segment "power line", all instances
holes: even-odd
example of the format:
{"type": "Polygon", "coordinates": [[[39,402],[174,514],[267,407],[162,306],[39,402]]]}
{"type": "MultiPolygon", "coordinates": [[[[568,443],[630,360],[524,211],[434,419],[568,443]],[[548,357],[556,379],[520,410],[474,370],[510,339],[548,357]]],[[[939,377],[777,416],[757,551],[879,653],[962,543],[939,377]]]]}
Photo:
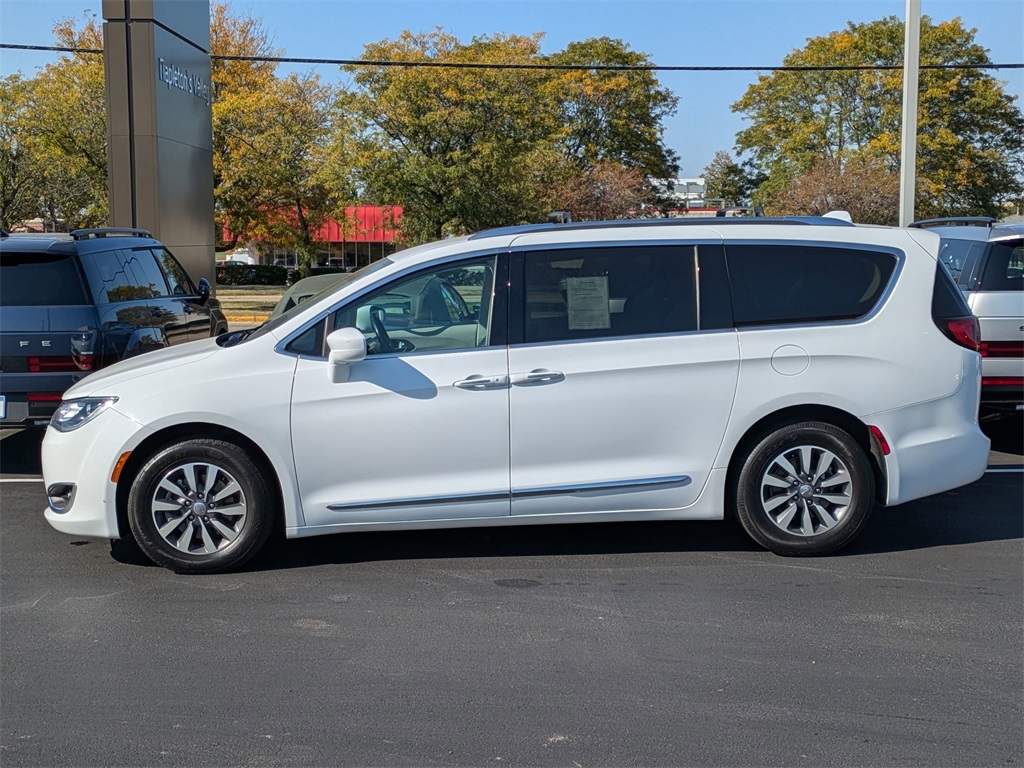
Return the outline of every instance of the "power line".
{"type": "MultiPolygon", "coordinates": [[[[571,71],[673,71],[696,72],[705,71],[718,72],[741,71],[841,71],[903,70],[903,63],[890,65],[835,65],[777,66],[639,65],[565,64],[543,63],[504,63],[378,60],[220,55],[211,54],[210,58],[216,60],[270,63],[310,64],[349,66],[415,68],[482,69],[556,70],[571,71]]],[[[919,69],[951,70],[956,69],[1024,69],[1024,63],[976,64],[959,63],[955,64],[921,64],[919,69]]],[[[28,45],[0,43],[0,48],[8,49],[93,54],[102,54],[102,49],[28,45]]]]}

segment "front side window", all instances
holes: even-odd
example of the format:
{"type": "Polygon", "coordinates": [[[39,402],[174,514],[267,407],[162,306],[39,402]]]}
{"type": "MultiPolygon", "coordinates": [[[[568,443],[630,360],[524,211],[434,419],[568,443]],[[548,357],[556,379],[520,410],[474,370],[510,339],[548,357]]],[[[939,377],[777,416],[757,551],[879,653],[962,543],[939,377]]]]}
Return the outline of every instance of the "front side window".
{"type": "Polygon", "coordinates": [[[695,271],[695,250],[693,246],[656,246],[634,245],[628,246],[539,251],[525,254],[525,300],[523,338],[526,343],[561,341],[693,331],[698,328],[695,271]]]}
{"type": "Polygon", "coordinates": [[[731,290],[735,325],[744,326],[851,320],[865,316],[876,306],[887,286],[897,264],[895,255],[868,250],[810,245],[727,245],[725,249],[731,290]]]}
{"type": "Polygon", "coordinates": [[[150,299],[169,295],[167,284],[152,252],[147,249],[134,250],[113,250],[85,255],[82,260],[92,287],[96,303],[102,304],[150,299]]]}
{"type": "Polygon", "coordinates": [[[153,252],[168,282],[171,295],[176,296],[192,296],[197,295],[197,291],[182,266],[168,250],[163,248],[157,248],[153,252]]]}
{"type": "Polygon", "coordinates": [[[338,310],[328,320],[328,331],[343,327],[356,327],[367,339],[368,355],[415,352],[459,350],[490,345],[491,339],[496,260],[494,256],[427,270],[405,278],[400,278],[338,310]]]}

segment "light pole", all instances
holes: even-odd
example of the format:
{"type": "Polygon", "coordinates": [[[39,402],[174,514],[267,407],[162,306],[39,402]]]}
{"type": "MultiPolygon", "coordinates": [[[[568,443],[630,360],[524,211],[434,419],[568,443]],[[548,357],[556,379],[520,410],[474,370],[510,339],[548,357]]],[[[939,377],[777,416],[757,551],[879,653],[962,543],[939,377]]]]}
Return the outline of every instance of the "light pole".
{"type": "Polygon", "coordinates": [[[920,50],[920,32],[921,0],[906,0],[903,91],[903,101],[900,188],[900,206],[899,225],[903,228],[914,220],[914,213],[916,169],[918,85],[920,50]]]}

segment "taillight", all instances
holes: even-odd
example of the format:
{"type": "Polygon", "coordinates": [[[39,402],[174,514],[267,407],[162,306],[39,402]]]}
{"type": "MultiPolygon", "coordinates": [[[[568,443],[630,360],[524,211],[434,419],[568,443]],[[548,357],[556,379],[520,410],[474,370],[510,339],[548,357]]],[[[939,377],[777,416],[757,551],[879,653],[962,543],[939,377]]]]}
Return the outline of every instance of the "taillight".
{"type": "Polygon", "coordinates": [[[1024,342],[1016,341],[982,341],[980,345],[980,352],[983,357],[1024,357],[1024,342]]]}
{"type": "Polygon", "coordinates": [[[975,316],[936,320],[939,329],[953,342],[961,346],[974,351],[978,351],[980,346],[980,324],[975,316]]]}
{"type": "Polygon", "coordinates": [[[982,377],[982,386],[985,387],[1008,386],[1015,386],[1017,387],[1024,386],[1024,377],[982,377]]]}
{"type": "Polygon", "coordinates": [[[53,402],[61,402],[63,394],[59,392],[55,392],[51,393],[29,393],[26,400],[30,403],[53,402]]]}
{"type": "Polygon", "coordinates": [[[91,369],[91,360],[88,368],[84,368],[76,362],[75,358],[71,356],[37,356],[28,358],[28,372],[76,372],[80,370],[87,370],[91,369]]]}

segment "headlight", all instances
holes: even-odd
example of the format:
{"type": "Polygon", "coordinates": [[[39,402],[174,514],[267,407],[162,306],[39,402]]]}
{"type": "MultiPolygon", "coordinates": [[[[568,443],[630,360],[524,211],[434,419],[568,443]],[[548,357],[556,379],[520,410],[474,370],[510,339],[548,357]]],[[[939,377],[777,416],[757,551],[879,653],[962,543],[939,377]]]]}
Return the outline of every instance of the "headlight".
{"type": "Polygon", "coordinates": [[[51,418],[50,426],[59,431],[66,432],[76,429],[90,420],[118,401],[118,397],[93,397],[74,399],[62,402],[51,418]]]}

